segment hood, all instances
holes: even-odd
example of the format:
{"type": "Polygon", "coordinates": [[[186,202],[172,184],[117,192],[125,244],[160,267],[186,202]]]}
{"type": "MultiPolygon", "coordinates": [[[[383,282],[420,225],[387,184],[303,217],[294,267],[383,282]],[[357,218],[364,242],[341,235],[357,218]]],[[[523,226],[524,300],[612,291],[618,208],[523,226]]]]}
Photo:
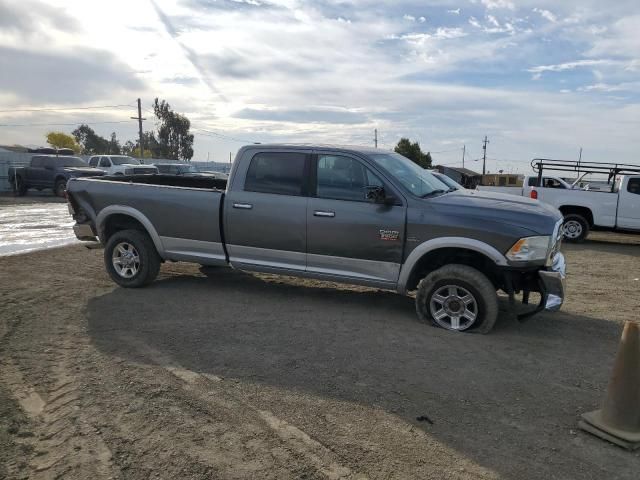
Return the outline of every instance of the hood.
{"type": "Polygon", "coordinates": [[[514,195],[474,190],[459,190],[432,199],[431,203],[440,213],[458,216],[471,216],[476,220],[485,220],[489,222],[506,224],[526,229],[537,235],[551,235],[557,222],[562,218],[562,214],[554,207],[536,200],[514,195]]]}
{"type": "Polygon", "coordinates": [[[104,171],[100,170],[100,169],[87,166],[88,167],[63,167],[63,171],[69,173],[73,175],[104,175],[104,171]]]}

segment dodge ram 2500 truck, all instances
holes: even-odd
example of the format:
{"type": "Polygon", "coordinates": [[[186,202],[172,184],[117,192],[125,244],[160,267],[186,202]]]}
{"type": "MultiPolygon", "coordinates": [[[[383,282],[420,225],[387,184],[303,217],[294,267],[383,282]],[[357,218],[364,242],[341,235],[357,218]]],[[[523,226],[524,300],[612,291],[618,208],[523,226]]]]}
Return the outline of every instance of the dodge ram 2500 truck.
{"type": "Polygon", "coordinates": [[[522,318],[540,310],[559,310],[564,298],[564,257],[560,251],[562,216],[557,209],[526,198],[452,189],[400,154],[374,149],[321,146],[253,145],[239,149],[228,181],[199,177],[153,175],[109,176],[93,179],[72,179],[68,186],[69,207],[76,222],[74,230],[79,239],[103,243],[105,267],[113,280],[122,287],[140,287],[154,280],[163,261],[185,261],[208,265],[225,265],[252,272],[269,272],[392,289],[403,295],[416,290],[415,304],[419,319],[450,330],[488,333],[498,317],[498,289],[507,293],[515,313],[515,295],[522,292],[524,304],[532,291],[541,293],[540,303],[522,314],[522,318]]]}
{"type": "Polygon", "coordinates": [[[31,158],[30,166],[20,167],[10,167],[8,171],[8,179],[16,196],[24,196],[31,187],[40,190],[51,189],[55,195],[63,197],[67,181],[71,178],[87,176],[100,176],[105,174],[101,170],[92,168],[79,158],[71,156],[41,155],[36,155],[31,158]]]}

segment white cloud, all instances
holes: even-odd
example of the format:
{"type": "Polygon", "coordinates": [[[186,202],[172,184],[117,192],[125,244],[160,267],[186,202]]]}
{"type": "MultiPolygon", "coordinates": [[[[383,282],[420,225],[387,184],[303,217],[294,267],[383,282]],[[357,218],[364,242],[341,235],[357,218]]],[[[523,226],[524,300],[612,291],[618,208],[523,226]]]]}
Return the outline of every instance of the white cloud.
{"type": "Polygon", "coordinates": [[[560,72],[572,70],[579,68],[612,65],[620,65],[625,62],[608,59],[584,59],[571,62],[567,62],[559,64],[545,65],[537,66],[527,69],[527,71],[534,74],[533,79],[538,79],[546,72],[560,72]]]}
{"type": "Polygon", "coordinates": [[[422,23],[426,22],[427,18],[426,20],[426,17],[422,16],[420,17],[418,18],[420,19],[418,19],[420,23],[422,23]]]}
{"type": "Polygon", "coordinates": [[[405,14],[403,17],[404,20],[413,21],[417,20],[416,19],[416,17],[408,14],[405,14]]]}
{"type": "Polygon", "coordinates": [[[487,19],[489,22],[490,23],[496,27],[500,27],[500,25],[495,16],[491,15],[487,15],[487,19]]]}
{"type": "Polygon", "coordinates": [[[447,10],[447,13],[453,14],[455,15],[459,15],[461,11],[461,9],[459,8],[455,9],[451,9],[447,10]]]}
{"type": "Polygon", "coordinates": [[[545,9],[533,8],[532,12],[535,12],[539,14],[544,18],[553,23],[557,22],[557,17],[550,11],[545,9]]]}
{"type": "Polygon", "coordinates": [[[468,23],[473,26],[477,28],[481,28],[481,25],[475,17],[471,16],[468,20],[468,23]]]}
{"type": "Polygon", "coordinates": [[[515,4],[509,0],[481,0],[481,3],[488,9],[504,9],[515,10],[515,4]]]}

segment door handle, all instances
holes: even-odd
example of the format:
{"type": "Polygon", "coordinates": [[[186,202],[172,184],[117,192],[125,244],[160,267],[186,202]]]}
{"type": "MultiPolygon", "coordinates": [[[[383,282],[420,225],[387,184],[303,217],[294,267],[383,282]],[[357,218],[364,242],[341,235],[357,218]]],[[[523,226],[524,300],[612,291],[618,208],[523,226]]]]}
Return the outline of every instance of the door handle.
{"type": "Polygon", "coordinates": [[[317,217],[335,217],[335,212],[331,211],[314,211],[314,213],[313,215],[317,217]]]}
{"type": "Polygon", "coordinates": [[[253,205],[252,204],[244,203],[233,203],[233,208],[242,209],[252,209],[253,207],[253,205]]]}

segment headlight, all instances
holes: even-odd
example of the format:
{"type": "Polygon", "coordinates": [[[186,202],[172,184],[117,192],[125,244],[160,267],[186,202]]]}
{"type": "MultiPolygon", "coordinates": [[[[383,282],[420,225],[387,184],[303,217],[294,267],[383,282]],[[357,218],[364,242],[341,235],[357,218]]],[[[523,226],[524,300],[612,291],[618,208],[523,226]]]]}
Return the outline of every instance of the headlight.
{"type": "Polygon", "coordinates": [[[506,254],[507,258],[512,261],[529,261],[546,260],[548,255],[551,242],[551,236],[535,236],[522,238],[513,245],[506,254]]]}
{"type": "Polygon", "coordinates": [[[132,175],[134,172],[134,170],[130,168],[126,168],[128,169],[125,169],[124,173],[127,175],[132,175]]]}

